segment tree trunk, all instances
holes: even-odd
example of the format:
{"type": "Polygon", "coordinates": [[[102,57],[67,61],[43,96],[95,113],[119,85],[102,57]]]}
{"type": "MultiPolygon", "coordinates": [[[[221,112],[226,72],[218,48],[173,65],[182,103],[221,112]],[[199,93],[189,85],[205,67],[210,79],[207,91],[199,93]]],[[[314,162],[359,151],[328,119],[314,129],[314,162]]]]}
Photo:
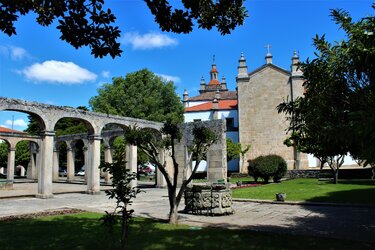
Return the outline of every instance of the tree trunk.
{"type": "Polygon", "coordinates": [[[334,174],[333,183],[336,184],[338,183],[338,175],[339,169],[337,168],[338,169],[334,169],[334,174]]]}
{"type": "Polygon", "coordinates": [[[169,200],[170,209],[169,214],[169,223],[174,225],[177,224],[177,208],[176,191],[176,187],[170,187],[172,188],[168,188],[169,200]]]}
{"type": "Polygon", "coordinates": [[[171,207],[171,208],[169,216],[169,224],[176,225],[178,221],[178,208],[175,203],[173,207],[171,207]]]}

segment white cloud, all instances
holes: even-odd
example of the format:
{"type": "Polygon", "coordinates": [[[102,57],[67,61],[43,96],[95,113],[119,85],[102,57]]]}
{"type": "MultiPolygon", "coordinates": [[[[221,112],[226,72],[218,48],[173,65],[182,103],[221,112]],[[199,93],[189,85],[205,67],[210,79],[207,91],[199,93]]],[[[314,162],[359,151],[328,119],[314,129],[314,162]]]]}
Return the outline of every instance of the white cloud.
{"type": "Polygon", "coordinates": [[[25,58],[30,58],[30,56],[28,52],[23,48],[14,46],[0,46],[0,54],[4,56],[9,57],[13,60],[15,61],[24,59],[25,58]]]}
{"type": "Polygon", "coordinates": [[[28,56],[28,54],[26,50],[20,47],[10,46],[10,55],[12,60],[21,60],[26,57],[28,56]]]}
{"type": "Polygon", "coordinates": [[[102,77],[107,78],[109,78],[110,74],[110,72],[108,71],[102,71],[101,73],[102,77]]]}
{"type": "Polygon", "coordinates": [[[128,32],[130,33],[125,33],[125,34],[122,38],[122,43],[126,44],[130,44],[134,50],[143,50],[159,48],[170,46],[175,46],[179,43],[178,42],[177,40],[168,36],[164,34],[153,32],[142,34],[137,33],[139,32],[128,32]]]}
{"type": "Polygon", "coordinates": [[[86,69],[80,67],[72,62],[64,62],[52,60],[41,63],[36,63],[28,67],[20,72],[25,75],[27,79],[37,81],[42,81],[55,83],[66,84],[80,84],[86,81],[92,81],[97,79],[97,75],[93,73],[86,69]]]}
{"type": "Polygon", "coordinates": [[[12,126],[12,122],[13,124],[13,126],[23,127],[27,127],[27,123],[22,119],[17,119],[13,121],[11,120],[6,120],[5,123],[7,126],[12,126]]]}
{"type": "Polygon", "coordinates": [[[174,76],[162,74],[157,73],[155,74],[162,78],[168,81],[174,81],[172,82],[177,83],[181,82],[181,78],[177,76],[174,76]]]}
{"type": "Polygon", "coordinates": [[[0,124],[0,128],[1,127],[9,128],[9,126],[4,124],[0,124]]]}

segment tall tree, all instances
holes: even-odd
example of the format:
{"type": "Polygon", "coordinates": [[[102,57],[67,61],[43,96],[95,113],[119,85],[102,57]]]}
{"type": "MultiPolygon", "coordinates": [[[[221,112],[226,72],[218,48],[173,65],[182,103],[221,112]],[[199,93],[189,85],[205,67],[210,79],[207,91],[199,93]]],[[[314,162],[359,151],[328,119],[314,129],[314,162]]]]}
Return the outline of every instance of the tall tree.
{"type": "Polygon", "coordinates": [[[150,162],[157,167],[166,180],[168,191],[170,209],[169,214],[169,223],[173,224],[177,224],[177,213],[179,204],[188,184],[190,183],[198,168],[199,164],[206,154],[208,149],[217,139],[215,134],[209,129],[201,125],[195,124],[192,132],[193,134],[193,141],[188,150],[189,154],[188,163],[195,159],[196,163],[190,175],[188,175],[188,164],[184,164],[180,189],[178,191],[179,164],[176,159],[176,153],[175,148],[176,144],[181,138],[181,132],[178,124],[168,121],[164,125],[161,131],[163,136],[156,134],[153,130],[134,128],[127,128],[125,132],[125,140],[131,144],[138,146],[149,158],[150,162]],[[173,170],[167,170],[166,160],[165,157],[160,157],[160,152],[163,151],[170,152],[173,164],[173,170]]]}
{"type": "Polygon", "coordinates": [[[92,111],[143,119],[161,122],[165,121],[170,118],[172,118],[177,121],[183,121],[183,114],[184,110],[179,98],[176,94],[173,82],[164,80],[147,69],[143,69],[132,73],[127,74],[125,78],[121,77],[114,78],[112,84],[108,83],[98,89],[98,95],[90,99],[89,103],[93,110],[92,111]]]}
{"type": "Polygon", "coordinates": [[[326,40],[324,35],[314,37],[314,44],[318,52],[316,58],[300,64],[306,80],[304,86],[306,90],[304,96],[294,101],[282,103],[278,108],[279,112],[285,112],[291,121],[289,129],[292,133],[291,141],[300,151],[313,154],[322,161],[322,164],[327,163],[334,170],[335,176],[334,180],[337,181],[338,169],[342,165],[344,156],[349,152],[361,159],[375,163],[375,118],[374,106],[375,102],[374,94],[375,64],[375,41],[374,37],[375,25],[373,16],[366,17],[354,23],[348,12],[340,9],[330,11],[333,19],[346,33],[347,39],[333,45],[326,40]]]}
{"type": "MultiPolygon", "coordinates": [[[[67,42],[77,49],[83,46],[89,46],[93,55],[101,58],[109,54],[113,58],[121,55],[120,43],[116,40],[120,37],[120,31],[118,27],[114,25],[116,18],[110,9],[104,9],[104,0],[60,0],[48,1],[36,0],[14,1],[4,0],[0,2],[0,30],[4,33],[10,36],[16,34],[15,22],[18,20],[20,15],[25,15],[33,11],[37,16],[36,22],[43,26],[50,26],[55,20],[60,24],[56,27],[61,33],[60,39],[67,42]]],[[[160,26],[162,30],[178,33],[187,33],[191,32],[195,20],[198,24],[198,28],[209,29],[216,26],[221,34],[228,34],[237,26],[243,24],[244,19],[247,15],[246,10],[243,6],[243,0],[228,1],[226,0],[215,1],[211,0],[205,0],[193,1],[181,0],[182,8],[172,10],[172,7],[167,0],[145,0],[153,15],[155,15],[155,20],[160,26]]]]}

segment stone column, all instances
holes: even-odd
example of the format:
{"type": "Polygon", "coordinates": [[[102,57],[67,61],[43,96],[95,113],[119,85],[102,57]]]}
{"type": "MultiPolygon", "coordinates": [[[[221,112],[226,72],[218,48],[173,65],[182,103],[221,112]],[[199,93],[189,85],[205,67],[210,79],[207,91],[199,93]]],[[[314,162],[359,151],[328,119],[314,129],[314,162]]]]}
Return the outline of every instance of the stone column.
{"type": "MultiPolygon", "coordinates": [[[[108,163],[113,163],[113,149],[108,145],[109,146],[105,146],[104,151],[104,161],[108,163]]],[[[105,183],[108,184],[112,183],[111,182],[111,174],[107,171],[105,172],[104,173],[105,183]]]]}
{"type": "Polygon", "coordinates": [[[226,144],[220,143],[216,143],[212,145],[211,145],[207,153],[207,180],[210,182],[216,182],[219,180],[224,179],[224,182],[226,182],[227,176],[227,171],[226,150],[226,144]]]}
{"type": "Polygon", "coordinates": [[[4,174],[4,167],[0,167],[0,174],[4,174]]]}
{"type": "MultiPolygon", "coordinates": [[[[27,174],[27,178],[35,180],[37,180],[37,166],[36,161],[40,166],[40,160],[37,161],[37,156],[39,153],[39,149],[36,144],[32,143],[30,145],[30,161],[28,165],[27,174]]],[[[39,157],[38,155],[38,159],[39,159],[39,157]]],[[[39,146],[40,148],[40,145],[39,146]]]]}
{"type": "Polygon", "coordinates": [[[74,152],[74,148],[71,144],[73,143],[67,143],[67,181],[70,182],[74,180],[75,172],[74,152]]]}
{"type": "Polygon", "coordinates": [[[59,149],[57,145],[55,145],[53,155],[53,181],[57,181],[59,178],[59,149]]]}
{"type": "Polygon", "coordinates": [[[88,164],[85,168],[85,172],[87,175],[87,193],[90,194],[100,194],[100,171],[99,167],[100,163],[100,151],[101,137],[97,135],[93,135],[88,138],[89,143],[88,144],[88,150],[87,154],[88,158],[88,164]]]}
{"type": "Polygon", "coordinates": [[[184,143],[182,139],[179,143],[176,143],[175,148],[175,158],[179,165],[178,170],[177,185],[180,186],[181,186],[183,178],[183,174],[185,168],[186,170],[186,178],[189,178],[192,173],[191,160],[189,163],[188,160],[188,151],[187,147],[184,143]]]}
{"type": "Polygon", "coordinates": [[[7,171],[7,180],[14,180],[15,162],[15,152],[16,148],[11,145],[10,144],[10,148],[8,154],[7,171]]]}
{"type": "MultiPolygon", "coordinates": [[[[130,170],[130,173],[137,173],[137,146],[132,145],[128,144],[126,147],[126,168],[130,170]]],[[[131,187],[136,187],[137,185],[137,181],[136,179],[131,182],[131,187]]]]}
{"type": "MultiPolygon", "coordinates": [[[[155,171],[156,187],[159,188],[165,188],[167,185],[166,181],[163,175],[160,170],[156,167],[155,166],[155,171]]],[[[166,154],[165,150],[163,148],[161,151],[160,149],[159,156],[160,162],[163,163],[167,160],[168,160],[166,154]]]]}
{"type": "Polygon", "coordinates": [[[88,146],[85,145],[88,145],[88,140],[85,144],[84,148],[83,146],[84,156],[84,164],[85,168],[84,169],[85,173],[84,178],[87,184],[87,176],[90,174],[88,174],[90,170],[88,166],[89,166],[90,159],[89,161],[88,156],[88,146]]]}
{"type": "Polygon", "coordinates": [[[45,131],[42,137],[41,147],[40,150],[41,154],[40,161],[40,167],[38,173],[38,192],[36,196],[38,198],[53,198],[52,189],[52,177],[53,155],[53,146],[55,131],[45,131]]]}

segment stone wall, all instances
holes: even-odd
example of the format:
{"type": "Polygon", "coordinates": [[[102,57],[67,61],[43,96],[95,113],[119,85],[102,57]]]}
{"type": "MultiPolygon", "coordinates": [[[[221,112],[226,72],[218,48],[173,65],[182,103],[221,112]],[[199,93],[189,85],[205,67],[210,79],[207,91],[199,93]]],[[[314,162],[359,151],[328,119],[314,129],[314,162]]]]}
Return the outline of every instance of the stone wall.
{"type": "MultiPolygon", "coordinates": [[[[288,127],[289,123],[283,113],[279,114],[276,109],[279,104],[283,102],[291,99],[291,76],[289,72],[271,64],[267,64],[250,74],[248,80],[244,81],[237,79],[238,89],[239,131],[239,140],[242,145],[246,145],[251,144],[251,148],[247,154],[245,162],[249,159],[253,159],[261,155],[275,154],[279,155],[285,159],[288,165],[288,169],[295,169],[295,159],[293,147],[286,147],[283,143],[287,136],[286,130],[288,127]]],[[[301,153],[302,160],[301,168],[307,167],[307,156],[301,153]]],[[[241,171],[242,172],[247,172],[247,163],[241,171]]],[[[299,93],[301,88],[296,88],[299,93]]],[[[299,82],[296,84],[303,84],[299,82]]]]}
{"type": "Polygon", "coordinates": [[[181,180],[181,176],[183,167],[187,164],[190,166],[190,162],[186,162],[187,156],[187,148],[191,145],[193,141],[193,137],[192,132],[195,125],[204,126],[212,130],[217,136],[217,140],[209,149],[207,155],[207,178],[209,182],[216,182],[221,179],[226,180],[227,176],[226,143],[226,137],[225,132],[226,128],[224,120],[212,120],[210,121],[195,122],[187,123],[183,124],[181,129],[183,134],[180,143],[176,147],[176,158],[178,162],[181,167],[179,173],[180,177],[179,180],[181,180]]]}

